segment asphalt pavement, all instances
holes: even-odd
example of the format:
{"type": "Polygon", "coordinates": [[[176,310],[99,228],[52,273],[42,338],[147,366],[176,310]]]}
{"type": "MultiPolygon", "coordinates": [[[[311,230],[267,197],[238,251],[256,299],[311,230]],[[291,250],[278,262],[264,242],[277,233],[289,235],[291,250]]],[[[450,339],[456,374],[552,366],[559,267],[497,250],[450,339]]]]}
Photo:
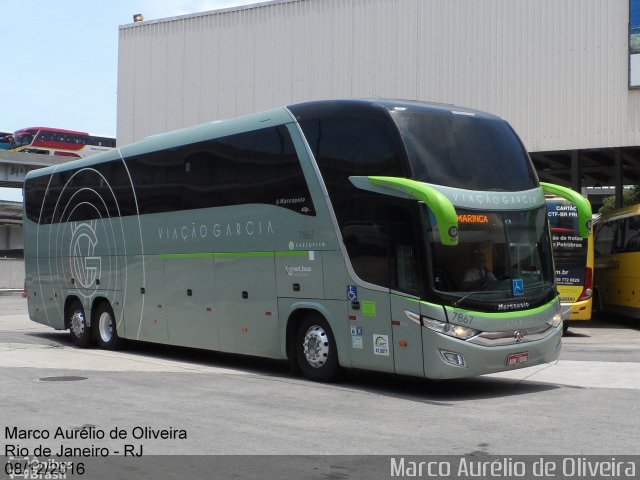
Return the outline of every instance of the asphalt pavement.
{"type": "MultiPolygon", "coordinates": [[[[319,384],[291,374],[286,362],[133,342],[116,352],[73,347],[66,334],[29,321],[24,298],[0,295],[0,427],[5,457],[22,453],[33,455],[36,448],[65,449],[88,449],[86,458],[93,460],[136,452],[147,458],[170,455],[284,455],[307,456],[332,455],[425,455],[481,457],[523,455],[639,455],[640,447],[640,321],[598,316],[594,320],[573,325],[563,341],[563,349],[558,362],[511,372],[453,381],[433,381],[353,370],[336,384],[319,384]]],[[[300,457],[291,457],[303,467],[300,457]]]]}

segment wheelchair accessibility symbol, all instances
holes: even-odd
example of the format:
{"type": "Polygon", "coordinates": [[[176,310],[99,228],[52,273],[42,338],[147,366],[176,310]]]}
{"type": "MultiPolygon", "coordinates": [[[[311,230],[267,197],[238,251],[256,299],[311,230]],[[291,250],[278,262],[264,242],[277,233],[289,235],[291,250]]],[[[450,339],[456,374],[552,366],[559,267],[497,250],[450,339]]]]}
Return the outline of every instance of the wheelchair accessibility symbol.
{"type": "Polygon", "coordinates": [[[524,295],[524,287],[523,280],[521,279],[513,279],[512,283],[513,287],[512,289],[514,297],[515,296],[524,295]]]}
{"type": "Polygon", "coordinates": [[[355,301],[358,299],[358,295],[357,286],[353,285],[348,285],[347,288],[347,299],[350,301],[355,301]]]}

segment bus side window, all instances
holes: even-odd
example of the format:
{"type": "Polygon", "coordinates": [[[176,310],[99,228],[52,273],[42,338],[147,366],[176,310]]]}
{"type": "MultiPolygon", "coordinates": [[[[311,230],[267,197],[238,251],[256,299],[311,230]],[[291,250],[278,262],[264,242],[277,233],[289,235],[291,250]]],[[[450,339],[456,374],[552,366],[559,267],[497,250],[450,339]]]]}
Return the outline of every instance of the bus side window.
{"type": "Polygon", "coordinates": [[[48,210],[43,209],[43,205],[48,185],[49,185],[50,175],[41,176],[29,179],[25,182],[25,206],[27,218],[34,222],[47,223],[48,210]]]}
{"type": "Polygon", "coordinates": [[[315,211],[301,166],[292,141],[287,129],[283,126],[254,131],[243,134],[244,139],[238,143],[238,152],[237,161],[238,177],[241,181],[239,186],[240,196],[238,203],[259,203],[275,205],[303,214],[314,215],[315,211]]]}
{"type": "Polygon", "coordinates": [[[348,225],[354,218],[362,218],[355,214],[360,202],[368,202],[372,195],[364,195],[349,181],[348,176],[367,176],[376,175],[405,177],[409,175],[405,168],[400,140],[395,135],[389,123],[376,118],[351,117],[332,117],[302,122],[301,126],[308,141],[321,172],[340,226],[348,225]]]}
{"type": "Polygon", "coordinates": [[[301,166],[291,139],[285,127],[278,126],[246,132],[188,146],[182,148],[181,152],[184,164],[183,174],[183,209],[225,206],[256,203],[276,205],[306,215],[315,215],[315,211],[301,166]]]}
{"type": "Polygon", "coordinates": [[[352,221],[342,227],[343,238],[354,269],[360,278],[368,282],[412,295],[420,295],[421,286],[418,257],[420,253],[418,247],[416,227],[419,223],[412,214],[414,205],[407,200],[385,198],[378,195],[363,194],[367,199],[359,202],[361,219],[352,221]]]}
{"type": "Polygon", "coordinates": [[[139,214],[145,214],[177,211],[181,209],[182,163],[176,148],[162,151],[153,152],[134,157],[130,157],[127,161],[135,186],[139,207],[139,214]]]}
{"type": "MultiPolygon", "coordinates": [[[[414,295],[420,295],[422,288],[421,276],[419,270],[421,263],[419,258],[418,237],[416,227],[421,221],[412,214],[412,209],[399,207],[391,210],[389,227],[390,239],[390,287],[398,291],[414,295]]],[[[418,205],[414,205],[414,209],[418,209],[418,205]]]]}
{"type": "Polygon", "coordinates": [[[610,221],[603,224],[598,227],[596,232],[595,245],[595,256],[607,255],[612,253],[613,249],[615,222],[610,221]]]}
{"type": "Polygon", "coordinates": [[[224,140],[214,140],[185,147],[182,150],[183,169],[182,174],[182,209],[192,209],[212,207],[235,203],[234,196],[238,189],[237,166],[237,148],[224,140]],[[224,201],[232,197],[234,201],[224,201]]]}
{"type": "Polygon", "coordinates": [[[626,223],[624,252],[636,252],[640,251],[640,217],[628,217],[626,223]]]}
{"type": "Polygon", "coordinates": [[[353,204],[354,213],[351,219],[341,225],[343,239],[354,270],[359,277],[368,282],[389,288],[389,227],[386,213],[385,202],[380,200],[380,195],[363,194],[356,194],[353,204]]]}
{"type": "Polygon", "coordinates": [[[356,274],[367,282],[386,287],[399,288],[396,284],[409,285],[405,280],[398,282],[398,272],[391,272],[391,256],[395,265],[405,264],[405,261],[397,259],[396,255],[412,255],[406,249],[401,253],[391,251],[390,222],[394,220],[390,213],[397,205],[408,205],[387,196],[365,192],[356,188],[349,180],[349,176],[361,176],[382,175],[404,177],[408,175],[403,155],[402,144],[389,118],[375,118],[366,116],[350,115],[346,116],[330,116],[301,122],[301,126],[316,160],[331,200],[348,254],[356,274]]]}
{"type": "Polygon", "coordinates": [[[626,223],[626,219],[620,219],[615,221],[614,222],[614,237],[613,244],[612,253],[619,253],[624,251],[626,223]]]}

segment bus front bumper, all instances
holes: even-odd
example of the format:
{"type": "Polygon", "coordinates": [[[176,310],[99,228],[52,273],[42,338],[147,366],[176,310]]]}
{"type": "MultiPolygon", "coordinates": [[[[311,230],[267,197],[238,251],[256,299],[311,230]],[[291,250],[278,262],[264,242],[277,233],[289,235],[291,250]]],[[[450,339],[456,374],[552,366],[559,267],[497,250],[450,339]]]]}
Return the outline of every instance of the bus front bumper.
{"type": "MultiPolygon", "coordinates": [[[[499,345],[499,341],[490,346],[457,339],[425,328],[423,330],[423,346],[425,377],[435,379],[446,379],[461,378],[524,368],[555,361],[559,356],[562,344],[561,340],[563,332],[562,322],[556,327],[552,327],[546,336],[539,339],[506,345],[499,345]]],[[[520,331],[513,331],[514,337],[518,337],[520,331]]]]}

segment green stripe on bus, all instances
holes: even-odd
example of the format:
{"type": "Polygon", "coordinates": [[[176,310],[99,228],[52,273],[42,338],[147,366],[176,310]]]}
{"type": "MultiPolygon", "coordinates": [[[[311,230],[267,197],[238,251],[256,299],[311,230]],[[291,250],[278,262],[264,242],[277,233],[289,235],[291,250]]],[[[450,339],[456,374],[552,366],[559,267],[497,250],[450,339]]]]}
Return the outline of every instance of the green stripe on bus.
{"type": "Polygon", "coordinates": [[[461,312],[466,312],[474,314],[482,315],[488,318],[498,318],[496,319],[518,317],[524,315],[534,315],[543,312],[559,302],[558,297],[539,307],[531,309],[515,311],[487,312],[482,312],[464,309],[453,306],[443,305],[461,312]]]}
{"type": "Polygon", "coordinates": [[[448,307],[456,310],[457,311],[466,312],[472,314],[484,315],[487,318],[511,318],[524,315],[532,315],[540,313],[551,307],[559,301],[557,297],[546,304],[532,309],[515,311],[493,312],[483,312],[456,307],[451,305],[435,304],[414,298],[394,293],[394,295],[402,297],[407,300],[420,304],[426,305],[430,307],[448,307]]]}
{"type": "Polygon", "coordinates": [[[204,252],[200,253],[174,254],[162,254],[159,256],[163,259],[186,259],[209,258],[240,258],[261,257],[278,256],[276,257],[299,256],[308,256],[308,251],[282,251],[278,252],[204,252]]]}

